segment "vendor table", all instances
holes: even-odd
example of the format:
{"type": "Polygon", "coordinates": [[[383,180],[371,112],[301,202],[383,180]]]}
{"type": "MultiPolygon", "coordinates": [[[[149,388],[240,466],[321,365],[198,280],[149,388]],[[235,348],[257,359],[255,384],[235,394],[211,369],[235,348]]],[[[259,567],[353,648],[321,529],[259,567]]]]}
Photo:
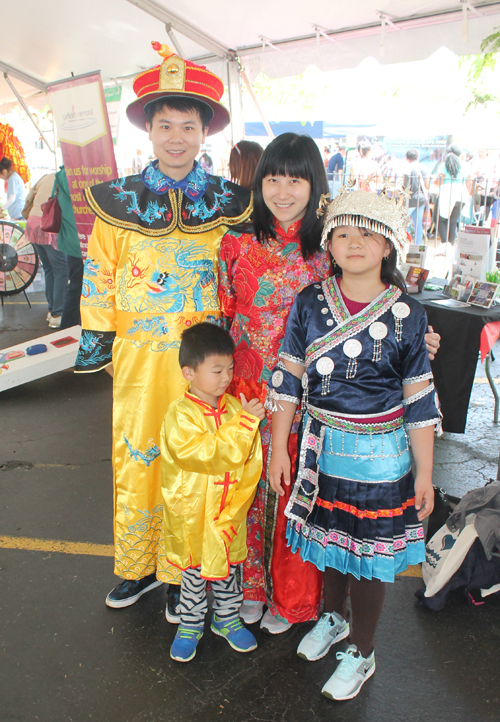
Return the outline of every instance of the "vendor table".
{"type": "Polygon", "coordinates": [[[494,305],[489,309],[473,306],[465,306],[454,308],[436,304],[435,301],[445,299],[440,291],[424,291],[414,296],[425,308],[429,323],[441,337],[441,346],[434,360],[431,364],[443,414],[443,431],[455,433],[465,433],[468,407],[480,350],[483,361],[500,333],[500,306],[494,305]]]}

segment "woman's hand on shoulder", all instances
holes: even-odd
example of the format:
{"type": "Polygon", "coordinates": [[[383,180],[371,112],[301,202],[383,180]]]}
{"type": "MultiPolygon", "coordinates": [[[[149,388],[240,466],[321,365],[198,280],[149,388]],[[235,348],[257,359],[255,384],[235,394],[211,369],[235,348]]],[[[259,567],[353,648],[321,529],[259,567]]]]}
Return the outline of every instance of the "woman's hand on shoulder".
{"type": "Polygon", "coordinates": [[[441,338],[439,334],[435,333],[431,325],[429,325],[427,334],[425,334],[425,340],[428,353],[430,360],[434,360],[435,356],[438,351],[440,347],[440,342],[441,338]]]}
{"type": "Polygon", "coordinates": [[[285,492],[282,485],[282,479],[285,485],[289,486],[291,482],[291,463],[288,453],[285,449],[273,448],[272,454],[269,466],[269,479],[271,487],[279,496],[283,496],[285,492]]]}

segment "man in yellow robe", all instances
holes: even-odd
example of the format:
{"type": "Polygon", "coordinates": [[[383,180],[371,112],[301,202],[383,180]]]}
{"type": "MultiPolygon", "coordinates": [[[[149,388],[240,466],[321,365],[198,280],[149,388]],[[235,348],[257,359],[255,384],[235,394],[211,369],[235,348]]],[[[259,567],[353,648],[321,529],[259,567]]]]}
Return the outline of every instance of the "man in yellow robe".
{"type": "MultiPolygon", "coordinates": [[[[93,372],[113,364],[113,443],[115,574],[123,580],[106,596],[107,605],[116,608],[128,606],[162,582],[180,583],[180,571],[166,562],[162,537],[163,510],[160,483],[160,427],[169,403],[183,393],[187,385],[180,372],[178,354],[182,330],[201,321],[217,322],[220,316],[216,285],[218,248],[226,230],[247,220],[253,211],[249,192],[223,179],[206,173],[195,159],[207,135],[221,131],[229,122],[229,113],[220,102],[224,83],[208,70],[168,53],[161,65],[139,74],[133,85],[138,98],[126,110],[132,123],[149,133],[157,160],[146,167],[141,174],[115,180],[87,189],[86,199],[97,217],[89,244],[82,290],[81,310],[83,331],[76,366],[77,372],[93,372]]],[[[167,620],[177,623],[175,594],[173,603],[167,606],[167,620]]]]}

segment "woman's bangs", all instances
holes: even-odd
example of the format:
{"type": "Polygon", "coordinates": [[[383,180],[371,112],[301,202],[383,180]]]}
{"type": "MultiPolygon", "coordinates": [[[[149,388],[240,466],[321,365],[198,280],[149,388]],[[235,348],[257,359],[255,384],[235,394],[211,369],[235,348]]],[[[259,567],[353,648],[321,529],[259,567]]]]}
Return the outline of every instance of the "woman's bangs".
{"type": "Polygon", "coordinates": [[[304,179],[311,182],[311,170],[303,159],[300,159],[299,154],[294,152],[293,143],[281,148],[274,153],[270,153],[264,161],[264,165],[262,171],[262,177],[273,176],[287,176],[304,179]]]}

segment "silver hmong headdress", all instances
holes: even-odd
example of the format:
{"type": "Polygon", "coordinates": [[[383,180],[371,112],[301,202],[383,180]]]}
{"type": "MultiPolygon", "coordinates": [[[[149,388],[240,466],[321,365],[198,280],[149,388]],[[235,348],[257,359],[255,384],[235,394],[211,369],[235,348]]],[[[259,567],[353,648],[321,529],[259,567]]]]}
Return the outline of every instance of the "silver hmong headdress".
{"type": "MultiPolygon", "coordinates": [[[[386,237],[394,244],[399,258],[401,259],[403,249],[410,242],[407,233],[407,229],[410,219],[407,209],[396,200],[389,199],[384,190],[378,195],[372,192],[364,191],[353,191],[346,187],[343,187],[333,201],[328,203],[323,196],[317,214],[320,215],[325,214],[325,219],[322,236],[322,245],[326,248],[327,236],[332,229],[341,226],[355,226],[369,229],[386,237]],[[326,204],[326,213],[324,209],[326,204]]],[[[403,191],[401,198],[403,202],[406,195],[403,191]]]]}

